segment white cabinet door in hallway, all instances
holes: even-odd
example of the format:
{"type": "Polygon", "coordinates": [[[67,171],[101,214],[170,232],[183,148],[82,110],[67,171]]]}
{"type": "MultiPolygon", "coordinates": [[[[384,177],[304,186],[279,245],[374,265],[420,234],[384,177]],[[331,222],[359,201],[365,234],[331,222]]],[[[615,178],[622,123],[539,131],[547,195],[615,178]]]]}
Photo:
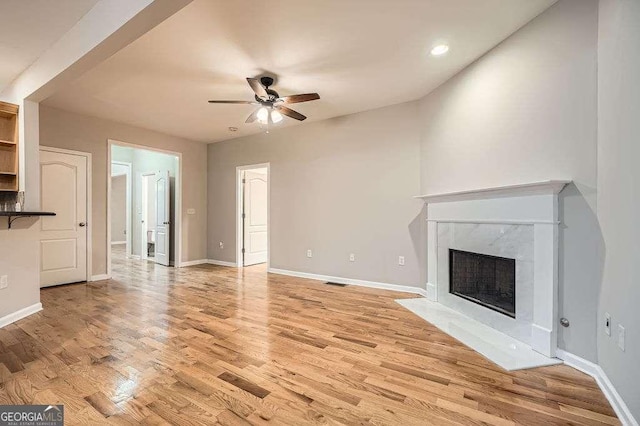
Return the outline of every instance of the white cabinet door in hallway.
{"type": "Polygon", "coordinates": [[[244,251],[244,265],[247,266],[267,262],[267,231],[267,183],[268,175],[265,173],[257,173],[253,171],[247,170],[244,176],[244,251]]]}
{"type": "Polygon", "coordinates": [[[40,254],[41,258],[40,273],[40,287],[86,281],[87,275],[87,157],[73,154],[49,151],[43,148],[40,153],[41,207],[43,211],[55,212],[57,216],[40,218],[40,254]]]}
{"type": "Polygon", "coordinates": [[[161,171],[155,173],[156,209],[156,231],[155,254],[155,262],[167,266],[170,264],[170,253],[171,230],[170,226],[171,218],[170,198],[171,200],[170,183],[170,178],[169,171],[161,171]]]}

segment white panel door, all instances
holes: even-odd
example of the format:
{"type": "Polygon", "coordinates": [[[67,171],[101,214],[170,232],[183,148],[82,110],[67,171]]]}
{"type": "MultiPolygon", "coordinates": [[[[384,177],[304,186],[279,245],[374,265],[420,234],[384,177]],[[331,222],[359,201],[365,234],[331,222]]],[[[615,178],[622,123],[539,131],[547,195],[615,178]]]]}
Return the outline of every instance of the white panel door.
{"type": "Polygon", "coordinates": [[[267,174],[250,171],[245,171],[244,184],[244,214],[243,219],[244,227],[244,266],[267,262],[268,249],[267,240],[267,174]]]}
{"type": "Polygon", "coordinates": [[[86,281],[87,273],[87,157],[77,155],[40,150],[41,210],[55,212],[56,216],[40,218],[40,286],[45,287],[55,285],[86,281]]]}
{"type": "Polygon", "coordinates": [[[155,258],[155,262],[169,267],[170,261],[170,206],[170,182],[169,171],[161,171],[155,173],[156,209],[156,229],[155,258]]]}

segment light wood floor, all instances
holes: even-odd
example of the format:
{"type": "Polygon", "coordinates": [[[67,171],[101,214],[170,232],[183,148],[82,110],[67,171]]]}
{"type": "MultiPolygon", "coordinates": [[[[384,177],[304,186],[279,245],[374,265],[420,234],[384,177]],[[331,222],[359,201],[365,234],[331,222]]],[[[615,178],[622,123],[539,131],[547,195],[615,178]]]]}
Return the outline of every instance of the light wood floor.
{"type": "Polygon", "coordinates": [[[242,270],[205,265],[177,270],[114,257],[114,280],[49,288],[41,292],[44,311],[0,330],[0,404],[64,403],[67,424],[287,424],[385,424],[418,425],[445,424],[585,424],[619,424],[613,412],[592,378],[563,365],[508,373],[393,302],[413,295],[348,286],[336,287],[309,280],[267,274],[262,265],[242,270]]]}

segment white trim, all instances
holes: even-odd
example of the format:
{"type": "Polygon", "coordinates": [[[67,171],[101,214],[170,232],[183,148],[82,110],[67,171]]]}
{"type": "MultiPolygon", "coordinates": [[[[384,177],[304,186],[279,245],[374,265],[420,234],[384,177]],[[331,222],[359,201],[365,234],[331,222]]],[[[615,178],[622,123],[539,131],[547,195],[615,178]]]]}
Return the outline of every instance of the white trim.
{"type": "Polygon", "coordinates": [[[111,276],[107,274],[99,274],[97,275],[93,275],[90,280],[91,282],[96,281],[101,281],[111,279],[111,276]]]}
{"type": "Polygon", "coordinates": [[[340,277],[331,276],[308,273],[295,271],[272,268],[268,268],[269,273],[316,280],[332,282],[340,284],[361,286],[365,287],[417,294],[426,297],[427,293],[425,289],[417,287],[408,286],[377,282],[340,277]]]}
{"type": "Polygon", "coordinates": [[[142,260],[140,256],[138,255],[127,255],[126,257],[129,259],[138,260],[142,260]]]}
{"type": "Polygon", "coordinates": [[[140,206],[140,212],[144,220],[141,224],[140,245],[140,254],[138,257],[143,260],[149,259],[148,252],[148,212],[149,206],[148,202],[149,192],[151,188],[148,183],[147,177],[155,177],[156,172],[143,172],[138,174],[141,189],[140,206]]]}
{"type": "Polygon", "coordinates": [[[571,183],[571,180],[548,180],[543,181],[528,183],[476,189],[434,194],[423,195],[414,197],[423,200],[428,203],[445,202],[467,200],[474,200],[488,198],[509,197],[513,196],[532,195],[550,194],[557,195],[567,184],[571,183]]]}
{"type": "Polygon", "coordinates": [[[270,210],[270,191],[271,181],[270,162],[265,163],[261,163],[241,166],[236,166],[236,262],[234,266],[239,268],[243,267],[242,256],[243,233],[241,217],[242,211],[242,199],[243,195],[242,176],[242,172],[247,170],[267,168],[267,255],[267,270],[270,266],[271,245],[270,244],[271,237],[270,210]]]}
{"type": "MultiPolygon", "coordinates": [[[[109,172],[109,176],[107,186],[107,197],[110,201],[112,189],[111,181],[114,176],[112,173],[112,165],[114,164],[126,167],[127,171],[123,174],[126,178],[125,195],[126,200],[125,205],[125,223],[126,237],[125,241],[126,247],[126,255],[132,255],[132,234],[131,234],[133,225],[132,220],[132,188],[133,184],[132,179],[132,163],[112,160],[110,163],[109,172]]],[[[108,241],[111,240],[111,207],[109,202],[107,213],[107,229],[108,241]]]]}
{"type": "Polygon", "coordinates": [[[427,222],[444,223],[462,223],[485,224],[494,224],[517,225],[523,225],[546,224],[551,224],[553,225],[560,224],[560,221],[538,220],[478,220],[470,219],[466,220],[454,219],[440,218],[438,219],[427,219],[427,222]]]}
{"type": "Polygon", "coordinates": [[[204,264],[208,264],[209,263],[208,259],[198,259],[200,260],[186,261],[181,262],[180,267],[186,267],[204,264]]]}
{"type": "Polygon", "coordinates": [[[605,373],[599,365],[568,352],[561,349],[556,349],[556,356],[564,361],[565,364],[593,377],[612,407],[622,424],[630,426],[639,426],[638,422],[633,416],[629,409],[605,373]]]}
{"type": "Polygon", "coordinates": [[[125,244],[127,243],[126,239],[125,241],[112,241],[111,243],[112,247],[114,245],[120,245],[125,244]]]}
{"type": "Polygon", "coordinates": [[[206,262],[206,263],[214,265],[229,267],[237,267],[237,265],[235,262],[221,261],[212,259],[208,259],[206,262]]]}
{"type": "Polygon", "coordinates": [[[90,282],[92,271],[92,256],[93,252],[92,247],[92,230],[93,226],[92,207],[92,153],[45,146],[41,145],[39,148],[40,151],[45,151],[64,154],[80,156],[85,157],[87,162],[87,177],[86,181],[87,189],[86,199],[87,203],[86,222],[86,239],[87,237],[86,246],[87,251],[86,258],[86,280],[90,282]]]}
{"type": "Polygon", "coordinates": [[[24,318],[40,311],[43,309],[41,303],[37,303],[32,305],[28,306],[17,311],[0,318],[0,329],[6,326],[24,318]]]}
{"type": "MultiPolygon", "coordinates": [[[[178,161],[178,167],[175,186],[176,188],[176,220],[174,242],[175,240],[175,266],[179,268],[181,264],[182,248],[183,244],[182,239],[182,214],[183,170],[184,166],[182,153],[153,147],[151,146],[134,144],[113,139],[107,139],[107,157],[108,171],[107,175],[111,176],[111,157],[112,145],[122,146],[126,147],[163,153],[177,157],[178,161]]],[[[107,231],[108,231],[106,243],[107,257],[107,274],[111,275],[111,251],[108,243],[111,237],[110,232],[110,218],[108,218],[107,225],[107,231]]],[[[107,215],[110,215],[110,199],[107,197],[107,215]]],[[[107,179],[109,186],[110,184],[110,179],[107,179]]]]}

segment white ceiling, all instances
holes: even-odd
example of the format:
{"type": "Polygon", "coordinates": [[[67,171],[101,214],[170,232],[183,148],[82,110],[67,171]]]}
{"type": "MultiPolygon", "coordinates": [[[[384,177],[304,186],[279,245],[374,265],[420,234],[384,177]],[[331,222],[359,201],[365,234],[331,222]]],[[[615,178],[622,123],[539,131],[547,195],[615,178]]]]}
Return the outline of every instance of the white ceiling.
{"type": "MultiPolygon", "coordinates": [[[[275,88],[281,95],[318,91],[322,100],[295,105],[295,109],[308,116],[308,121],[324,119],[416,99],[428,93],[551,5],[557,0],[323,0],[310,1],[288,0],[197,0],[46,101],[45,105],[105,118],[204,142],[213,142],[263,131],[256,125],[243,124],[253,107],[248,105],[211,105],[207,99],[252,99],[252,92],[244,79],[267,71],[278,76],[275,88]],[[428,54],[431,46],[444,41],[452,47],[447,55],[435,58],[428,54]],[[240,129],[234,133],[227,130],[231,125],[240,129]]],[[[287,118],[282,125],[298,124],[287,118]]]]}
{"type": "Polygon", "coordinates": [[[0,92],[41,55],[70,29],[96,4],[98,0],[0,0],[0,92]]]}

